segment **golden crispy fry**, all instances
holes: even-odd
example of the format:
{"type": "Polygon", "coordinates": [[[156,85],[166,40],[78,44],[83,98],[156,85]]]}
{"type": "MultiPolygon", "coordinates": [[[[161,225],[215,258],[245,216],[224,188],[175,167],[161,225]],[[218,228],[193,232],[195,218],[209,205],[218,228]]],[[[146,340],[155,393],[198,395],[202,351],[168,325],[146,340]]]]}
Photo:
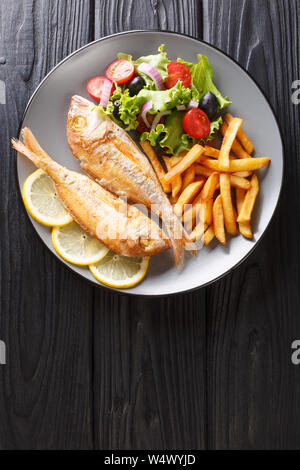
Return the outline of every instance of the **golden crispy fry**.
{"type": "Polygon", "coordinates": [[[237,118],[233,118],[228,127],[225,133],[222,145],[220,151],[218,161],[220,170],[224,171],[229,169],[230,160],[229,157],[233,142],[234,142],[237,132],[240,127],[242,123],[242,119],[237,118]]]}
{"type": "Polygon", "coordinates": [[[154,150],[149,141],[145,140],[147,141],[141,142],[140,141],[140,145],[150,161],[155,172],[158,178],[162,185],[164,192],[167,193],[171,192],[171,188],[170,184],[167,184],[162,181],[161,182],[162,177],[166,174],[164,169],[159,160],[154,150]]]}
{"type": "Polygon", "coordinates": [[[197,163],[194,164],[195,168],[196,175],[200,175],[204,176],[208,178],[214,171],[214,170],[205,167],[197,163]]]}
{"type": "MultiPolygon", "coordinates": [[[[179,193],[181,189],[182,185],[182,179],[181,175],[178,175],[173,181],[171,184],[172,197],[175,198],[179,193]]],[[[172,163],[175,161],[170,159],[174,157],[171,157],[164,156],[162,157],[165,163],[166,167],[168,171],[171,171],[172,167],[172,163]]]]}
{"type": "Polygon", "coordinates": [[[171,169],[172,168],[177,165],[181,160],[182,162],[182,157],[178,156],[172,156],[170,157],[171,156],[167,157],[169,161],[170,165],[171,169]]]}
{"type": "Polygon", "coordinates": [[[196,205],[197,209],[197,216],[196,214],[197,221],[199,220],[201,221],[207,226],[211,225],[213,220],[213,216],[212,212],[213,206],[213,200],[212,198],[199,202],[201,203],[196,205]]]}
{"type": "MultiPolygon", "coordinates": [[[[204,155],[207,156],[217,159],[219,158],[219,156],[220,150],[209,146],[207,145],[205,145],[204,149],[204,155]]],[[[229,155],[230,160],[231,159],[235,159],[236,157],[232,155],[229,155]]],[[[201,161],[201,156],[200,159],[201,161]]]]}
{"type": "Polygon", "coordinates": [[[194,242],[202,237],[204,233],[207,228],[207,225],[205,224],[200,220],[199,222],[191,233],[190,236],[191,240],[194,242]]]}
{"type": "MultiPolygon", "coordinates": [[[[251,239],[252,239],[252,232],[250,224],[250,222],[238,222],[239,228],[240,233],[245,237],[251,239]]],[[[236,202],[238,214],[241,212],[246,192],[242,189],[236,188],[236,202]]]]}
{"type": "Polygon", "coordinates": [[[200,190],[204,183],[204,179],[203,181],[195,182],[190,183],[182,192],[178,199],[178,200],[174,208],[174,210],[175,214],[179,217],[181,216],[185,205],[190,203],[196,195],[200,190]]]}
{"type": "MultiPolygon", "coordinates": [[[[248,154],[250,155],[253,153],[254,149],[254,147],[251,141],[242,128],[240,128],[237,133],[237,137],[240,142],[248,154]]],[[[227,124],[228,124],[232,121],[233,117],[230,113],[226,113],[228,114],[225,114],[224,118],[227,124]]]]}
{"type": "Polygon", "coordinates": [[[166,174],[163,176],[162,181],[167,184],[172,183],[177,176],[180,175],[196,161],[202,154],[204,150],[204,147],[203,147],[198,144],[197,144],[192,147],[192,148],[182,159],[181,161],[166,174]]]}
{"type": "Polygon", "coordinates": [[[213,220],[214,232],[217,239],[224,245],[226,244],[226,237],[224,225],[224,215],[223,211],[222,198],[220,194],[216,199],[213,206],[213,220]]]}
{"type": "MultiPolygon", "coordinates": [[[[240,158],[251,158],[251,155],[246,152],[237,139],[235,139],[232,144],[232,151],[240,158]]],[[[224,121],[221,127],[221,133],[223,136],[223,138],[226,134],[228,127],[227,123],[224,121]]]]}
{"type": "Polygon", "coordinates": [[[204,186],[201,192],[200,197],[200,198],[203,202],[204,200],[212,198],[216,190],[217,185],[219,182],[219,175],[216,171],[210,175],[206,181],[204,186]]]}
{"type": "Polygon", "coordinates": [[[212,241],[215,236],[214,229],[212,225],[210,227],[209,226],[203,235],[202,238],[202,242],[207,246],[212,241]]]}
{"type": "Polygon", "coordinates": [[[182,178],[182,191],[191,183],[194,181],[195,177],[195,164],[193,164],[183,173],[182,178]]]}
{"type": "Polygon", "coordinates": [[[205,144],[204,151],[204,155],[207,156],[217,159],[219,158],[219,150],[213,147],[206,145],[205,144]]]}
{"type": "Polygon", "coordinates": [[[220,191],[222,198],[222,202],[224,215],[225,225],[227,232],[232,235],[236,235],[237,233],[236,219],[232,202],[231,196],[230,175],[227,173],[220,173],[220,191]]]}
{"type": "Polygon", "coordinates": [[[252,171],[242,171],[233,173],[235,176],[243,177],[241,178],[246,178],[252,175],[252,171]]]}
{"type": "Polygon", "coordinates": [[[247,192],[245,196],[243,204],[240,212],[239,213],[237,221],[240,222],[249,222],[251,219],[251,215],[254,207],[255,201],[259,191],[259,186],[258,179],[255,173],[252,177],[251,180],[251,186],[249,190],[247,192]]]}
{"type": "Polygon", "coordinates": [[[249,189],[251,185],[249,180],[246,179],[232,174],[230,176],[230,182],[231,186],[247,190],[249,189]]]}
{"type": "Polygon", "coordinates": [[[172,205],[176,204],[177,201],[179,196],[173,197],[172,194],[169,196],[169,200],[172,205]]]}
{"type": "MultiPolygon", "coordinates": [[[[260,158],[250,158],[231,160],[230,161],[228,172],[252,171],[257,170],[264,167],[270,162],[270,159],[266,157],[262,157],[260,158]]],[[[216,171],[220,171],[218,161],[211,159],[207,157],[203,157],[201,162],[203,166],[207,167],[216,171]]]]}

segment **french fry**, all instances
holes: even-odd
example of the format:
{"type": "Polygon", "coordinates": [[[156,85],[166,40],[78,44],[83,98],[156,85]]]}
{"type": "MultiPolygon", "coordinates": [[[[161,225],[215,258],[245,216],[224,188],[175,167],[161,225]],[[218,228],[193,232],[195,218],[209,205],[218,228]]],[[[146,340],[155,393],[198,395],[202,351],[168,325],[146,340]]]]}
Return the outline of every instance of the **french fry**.
{"type": "Polygon", "coordinates": [[[200,200],[204,201],[204,200],[213,198],[217,185],[219,182],[219,175],[216,171],[208,177],[200,194],[200,200]]]}
{"type": "MultiPolygon", "coordinates": [[[[209,146],[207,145],[205,145],[204,149],[204,155],[207,156],[217,159],[219,158],[219,156],[220,150],[209,146]]],[[[232,155],[229,155],[230,160],[231,159],[235,159],[236,157],[232,155]]],[[[201,160],[201,157],[200,158],[201,160]]]]}
{"type": "Polygon", "coordinates": [[[228,126],[225,133],[222,145],[220,151],[218,161],[220,170],[224,171],[229,169],[230,160],[229,155],[238,130],[241,126],[243,120],[238,118],[233,118],[233,119],[228,126]]]}
{"type": "Polygon", "coordinates": [[[206,246],[210,244],[210,243],[213,239],[215,236],[214,229],[212,225],[211,226],[207,228],[207,229],[204,233],[202,237],[202,241],[206,246]]]}
{"type": "Polygon", "coordinates": [[[227,232],[232,235],[236,235],[237,233],[236,219],[235,216],[231,196],[230,175],[227,173],[220,173],[220,191],[222,198],[222,202],[224,215],[225,225],[227,232]]]}
{"type": "Polygon", "coordinates": [[[247,192],[245,196],[241,210],[239,213],[237,221],[240,222],[250,222],[251,218],[251,216],[254,206],[259,190],[259,186],[258,179],[255,173],[252,177],[251,180],[251,186],[249,190],[247,192]]]}
{"type": "MultiPolygon", "coordinates": [[[[237,139],[235,139],[232,144],[232,151],[240,158],[251,158],[251,155],[247,153],[237,139]]],[[[221,127],[221,134],[225,137],[228,127],[228,124],[224,121],[221,127]]]]}
{"type": "Polygon", "coordinates": [[[194,164],[195,168],[195,171],[196,175],[200,175],[204,176],[208,178],[214,171],[214,170],[205,167],[197,163],[194,164]]]}
{"type": "Polygon", "coordinates": [[[217,159],[219,158],[219,150],[213,147],[206,145],[205,144],[204,151],[204,155],[207,156],[217,159]]]}
{"type": "Polygon", "coordinates": [[[164,175],[162,179],[163,183],[167,183],[168,184],[173,182],[176,177],[180,175],[196,161],[202,154],[205,148],[198,144],[195,144],[189,152],[183,157],[181,161],[166,174],[164,175]]]}
{"type": "Polygon", "coordinates": [[[179,217],[181,216],[183,211],[186,204],[189,204],[196,195],[200,190],[204,183],[204,179],[203,181],[195,182],[190,183],[181,193],[175,206],[174,205],[174,210],[175,214],[179,217]]]}
{"type": "Polygon", "coordinates": [[[172,168],[177,165],[181,160],[182,162],[182,157],[178,156],[170,156],[172,157],[167,157],[169,161],[171,168],[172,168]]]}
{"type": "MultiPolygon", "coordinates": [[[[242,128],[240,128],[237,133],[237,137],[240,142],[248,154],[250,155],[253,153],[254,149],[254,147],[251,141],[242,128]]],[[[230,113],[226,113],[224,117],[225,120],[228,125],[231,121],[232,121],[233,117],[230,113]]]]}
{"type": "MultiPolygon", "coordinates": [[[[181,175],[178,175],[173,181],[171,184],[171,190],[173,199],[174,198],[178,195],[181,189],[182,185],[182,179],[181,175]]],[[[174,165],[174,160],[171,160],[172,157],[162,156],[164,157],[162,157],[165,163],[166,167],[168,171],[171,171],[172,169],[175,165],[172,167],[172,162],[174,165]]]]}
{"type": "Polygon", "coordinates": [[[197,210],[197,212],[196,219],[201,221],[207,226],[211,225],[213,220],[213,216],[212,212],[213,206],[213,199],[206,199],[208,200],[201,201],[200,204],[196,204],[197,210]]]}
{"type": "Polygon", "coordinates": [[[141,146],[148,158],[162,186],[165,193],[167,193],[171,192],[171,188],[170,184],[167,184],[162,181],[162,177],[166,174],[164,169],[159,160],[154,150],[149,141],[140,142],[141,146]]]}
{"type": "MultiPolygon", "coordinates": [[[[267,157],[262,157],[260,158],[248,158],[242,159],[230,160],[229,167],[227,171],[231,172],[250,171],[254,171],[262,168],[267,165],[271,160],[267,157]]],[[[201,164],[206,167],[216,171],[220,171],[218,161],[211,159],[207,157],[202,157],[201,164]]]]}
{"type": "Polygon", "coordinates": [[[202,237],[204,233],[207,228],[207,225],[205,224],[200,220],[199,222],[191,233],[190,236],[191,240],[194,242],[198,240],[202,237]]]}
{"type": "Polygon", "coordinates": [[[224,215],[221,195],[219,195],[216,199],[213,206],[213,220],[214,232],[217,239],[224,245],[226,244],[226,237],[224,225],[224,215]]]}
{"type": "MultiPolygon", "coordinates": [[[[246,193],[244,189],[236,188],[236,202],[238,214],[240,214],[242,208],[246,193]]],[[[251,239],[252,239],[252,232],[250,224],[250,222],[238,222],[239,228],[240,233],[245,237],[251,239]]]]}
{"type": "Polygon", "coordinates": [[[251,185],[250,181],[244,178],[231,174],[230,177],[230,182],[231,186],[236,187],[234,188],[239,188],[247,190],[249,189],[251,185]]]}
{"type": "Polygon", "coordinates": [[[252,175],[252,171],[242,171],[233,173],[235,176],[243,177],[241,178],[246,178],[252,175]]]}
{"type": "Polygon", "coordinates": [[[195,164],[193,164],[183,173],[182,180],[182,191],[191,183],[194,181],[195,177],[195,164]]]}

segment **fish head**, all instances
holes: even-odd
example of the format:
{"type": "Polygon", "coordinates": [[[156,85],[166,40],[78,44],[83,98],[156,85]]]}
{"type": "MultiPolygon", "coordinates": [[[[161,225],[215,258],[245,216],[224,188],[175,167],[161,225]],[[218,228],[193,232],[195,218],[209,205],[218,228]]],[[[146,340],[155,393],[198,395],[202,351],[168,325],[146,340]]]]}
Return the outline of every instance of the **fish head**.
{"type": "Polygon", "coordinates": [[[101,141],[107,132],[107,120],[105,114],[92,102],[78,95],[72,96],[68,112],[67,123],[67,132],[68,142],[75,156],[83,148],[88,149],[93,143],[101,141]]]}

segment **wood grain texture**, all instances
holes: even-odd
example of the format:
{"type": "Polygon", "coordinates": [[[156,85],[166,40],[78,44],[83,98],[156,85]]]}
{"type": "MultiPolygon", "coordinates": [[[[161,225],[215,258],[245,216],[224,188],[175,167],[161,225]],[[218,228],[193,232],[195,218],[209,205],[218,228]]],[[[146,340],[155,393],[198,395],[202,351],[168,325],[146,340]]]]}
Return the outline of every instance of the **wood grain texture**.
{"type": "Polygon", "coordinates": [[[197,36],[201,33],[201,1],[195,0],[95,0],[95,39],[110,34],[118,32],[136,29],[162,29],[184,33],[197,36]]]}
{"type": "Polygon", "coordinates": [[[204,26],[204,39],[221,48],[242,64],[260,84],[274,107],[282,128],[286,150],[286,177],[279,209],[272,224],[260,245],[247,261],[231,275],[209,288],[207,304],[208,313],[207,338],[208,374],[208,446],[212,448],[263,448],[270,449],[299,448],[300,432],[298,424],[300,413],[298,396],[300,392],[300,374],[290,362],[291,342],[300,335],[299,300],[299,272],[300,266],[298,233],[300,225],[299,202],[299,158],[298,151],[300,142],[299,121],[299,108],[291,103],[291,83],[300,77],[299,62],[299,23],[300,1],[270,0],[262,2],[258,0],[203,0],[204,26]]]}
{"type": "MultiPolygon", "coordinates": [[[[115,295],[98,290],[95,296],[94,327],[94,352],[95,448],[116,449],[198,449],[206,447],[206,402],[205,389],[206,377],[205,360],[206,312],[204,291],[165,299],[140,299],[115,295]]],[[[134,29],[168,29],[197,35],[201,34],[199,3],[195,1],[167,0],[161,1],[121,0],[111,1],[95,0],[95,38],[119,31],[134,29]]]]}
{"type": "Polygon", "coordinates": [[[39,240],[25,213],[18,191],[16,181],[14,154],[10,147],[10,137],[17,135],[19,123],[26,104],[31,94],[44,76],[60,59],[87,41],[89,32],[89,1],[19,0],[12,2],[4,0],[0,4],[0,56],[4,58],[0,67],[0,79],[6,81],[6,105],[0,104],[1,182],[0,215],[1,219],[0,278],[0,336],[7,344],[7,365],[0,367],[0,449],[77,448],[92,448],[92,433],[91,374],[90,366],[91,348],[92,288],[69,271],[52,256],[39,240]]]}

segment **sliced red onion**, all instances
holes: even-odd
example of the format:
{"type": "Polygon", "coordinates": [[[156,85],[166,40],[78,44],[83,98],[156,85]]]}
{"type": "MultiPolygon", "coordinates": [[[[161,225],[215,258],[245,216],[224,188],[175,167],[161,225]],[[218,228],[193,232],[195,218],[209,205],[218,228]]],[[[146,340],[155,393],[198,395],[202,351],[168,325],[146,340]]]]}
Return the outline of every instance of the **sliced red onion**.
{"type": "Polygon", "coordinates": [[[149,100],[142,106],[141,111],[141,116],[143,120],[148,128],[150,127],[150,125],[147,119],[147,113],[152,107],[152,100],[149,100]]]}
{"type": "Polygon", "coordinates": [[[162,117],[162,116],[166,115],[170,115],[171,114],[171,110],[166,110],[168,111],[164,111],[157,114],[154,119],[151,127],[151,130],[156,128],[157,125],[162,117]]]}
{"type": "Polygon", "coordinates": [[[194,100],[190,100],[190,102],[188,104],[188,109],[197,108],[199,104],[200,103],[194,100]]]}
{"type": "Polygon", "coordinates": [[[103,85],[101,97],[100,101],[100,105],[104,107],[106,107],[108,104],[110,96],[113,83],[111,80],[107,79],[105,79],[103,85]]]}
{"type": "Polygon", "coordinates": [[[164,86],[162,78],[160,74],[154,67],[149,64],[145,62],[142,62],[138,67],[138,71],[147,75],[153,80],[156,86],[157,90],[163,90],[164,86]]]}
{"type": "Polygon", "coordinates": [[[186,106],[184,105],[177,105],[176,108],[178,111],[182,111],[186,110],[186,106]]]}

